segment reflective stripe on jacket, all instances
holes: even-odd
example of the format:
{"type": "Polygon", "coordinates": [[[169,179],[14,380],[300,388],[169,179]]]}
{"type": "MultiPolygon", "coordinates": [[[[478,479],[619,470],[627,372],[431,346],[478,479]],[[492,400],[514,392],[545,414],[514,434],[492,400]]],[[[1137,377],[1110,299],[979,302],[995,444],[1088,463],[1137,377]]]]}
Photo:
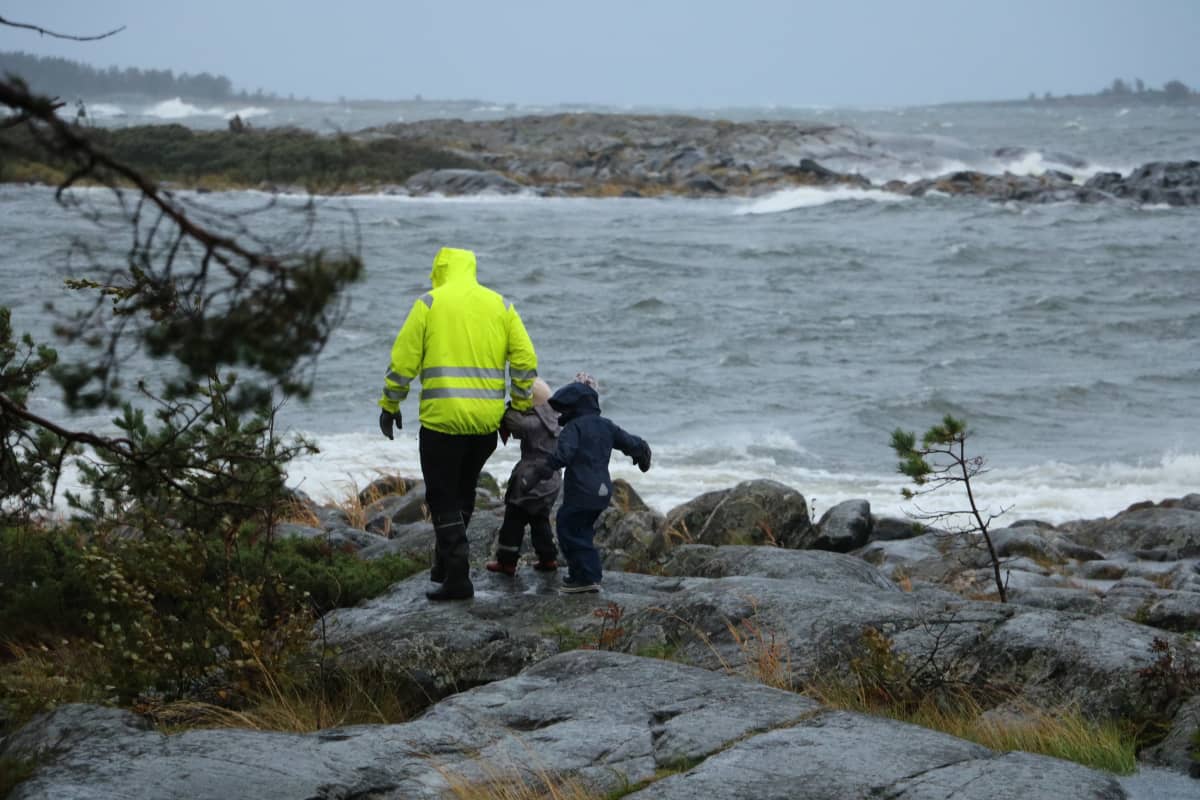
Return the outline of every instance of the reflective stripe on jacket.
{"type": "Polygon", "coordinates": [[[512,408],[523,411],[532,407],[532,383],[537,374],[537,357],[522,321],[515,308],[500,295],[477,282],[475,254],[470,251],[443,247],[435,258],[431,275],[432,290],[415,301],[395,340],[379,406],[393,412],[407,396],[412,382],[419,379],[421,386],[419,418],[422,426],[447,434],[482,434],[496,431],[505,410],[505,366],[507,361],[512,408]]]}

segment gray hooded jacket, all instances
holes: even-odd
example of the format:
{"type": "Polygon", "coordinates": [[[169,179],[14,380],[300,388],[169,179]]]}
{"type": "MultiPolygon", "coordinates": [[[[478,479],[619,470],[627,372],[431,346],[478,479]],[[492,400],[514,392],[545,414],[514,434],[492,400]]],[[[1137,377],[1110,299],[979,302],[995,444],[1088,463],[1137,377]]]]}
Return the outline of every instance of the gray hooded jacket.
{"type": "Polygon", "coordinates": [[[537,405],[531,411],[521,412],[509,407],[502,419],[500,428],[521,441],[521,458],[512,471],[505,497],[505,503],[516,505],[532,515],[549,515],[562,485],[561,470],[556,470],[548,477],[525,490],[521,488],[522,477],[533,472],[555,452],[560,429],[557,419],[558,414],[547,405],[537,405]]]}

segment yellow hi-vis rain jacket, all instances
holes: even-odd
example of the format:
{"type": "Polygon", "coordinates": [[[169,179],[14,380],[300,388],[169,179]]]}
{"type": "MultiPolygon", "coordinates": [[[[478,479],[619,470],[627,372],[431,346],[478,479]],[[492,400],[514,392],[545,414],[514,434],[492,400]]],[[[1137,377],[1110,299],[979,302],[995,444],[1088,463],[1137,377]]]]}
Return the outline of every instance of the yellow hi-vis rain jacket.
{"type": "Polygon", "coordinates": [[[431,275],[432,291],[416,299],[392,346],[390,365],[379,406],[394,413],[407,396],[411,382],[419,378],[421,385],[419,417],[422,426],[447,434],[482,434],[496,431],[505,410],[505,365],[508,361],[512,407],[521,411],[532,407],[532,388],[538,360],[524,324],[511,302],[476,281],[476,255],[468,250],[442,248],[435,258],[431,275]]]}

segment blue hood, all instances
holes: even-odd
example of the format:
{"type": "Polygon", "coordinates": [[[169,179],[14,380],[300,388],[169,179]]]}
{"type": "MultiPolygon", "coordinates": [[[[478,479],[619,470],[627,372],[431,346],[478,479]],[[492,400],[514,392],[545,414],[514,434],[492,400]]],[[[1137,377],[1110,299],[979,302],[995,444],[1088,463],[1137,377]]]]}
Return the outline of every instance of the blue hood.
{"type": "Polygon", "coordinates": [[[565,385],[554,393],[548,402],[551,408],[560,413],[560,425],[581,416],[600,415],[600,410],[598,395],[592,388],[582,383],[575,382],[565,385]]]}

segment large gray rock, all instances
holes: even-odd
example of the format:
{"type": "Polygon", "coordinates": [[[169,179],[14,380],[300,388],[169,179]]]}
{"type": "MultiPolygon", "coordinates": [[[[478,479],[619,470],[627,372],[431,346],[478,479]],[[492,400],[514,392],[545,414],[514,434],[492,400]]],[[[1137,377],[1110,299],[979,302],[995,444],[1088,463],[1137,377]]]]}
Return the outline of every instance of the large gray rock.
{"type": "Polygon", "coordinates": [[[1056,546],[1040,534],[1039,529],[1032,527],[1012,527],[995,530],[989,533],[998,556],[1004,558],[1021,556],[1059,563],[1063,562],[1066,557],[1056,546]]]}
{"type": "Polygon", "coordinates": [[[1085,184],[1085,189],[1099,191],[1118,197],[1131,199],[1144,204],[1166,204],[1174,206],[1187,206],[1200,204],[1200,161],[1179,162],[1150,162],[1132,171],[1126,178],[1116,173],[1098,173],[1085,184]]]}
{"type": "Polygon", "coordinates": [[[423,573],[393,586],[388,593],[351,609],[338,609],[325,617],[325,634],[330,645],[339,648],[344,661],[388,669],[414,696],[435,699],[478,685],[505,678],[560,651],[596,642],[600,622],[593,612],[615,602],[628,612],[650,605],[676,587],[657,577],[611,573],[606,576],[604,595],[565,596],[558,593],[559,577],[522,566],[514,578],[478,569],[471,571],[476,594],[473,600],[449,603],[430,603],[423,594],[429,585],[423,573]]]}
{"type": "Polygon", "coordinates": [[[856,549],[866,544],[870,537],[873,523],[869,502],[865,500],[847,500],[827,510],[821,517],[817,526],[818,533],[809,546],[811,549],[826,550],[843,553],[856,549]]]}
{"type": "Polygon", "coordinates": [[[1146,683],[1138,673],[1156,661],[1152,645],[1155,638],[1172,636],[1143,625],[1109,616],[1073,615],[1038,609],[1023,611],[989,630],[986,641],[970,655],[976,670],[995,684],[1021,686],[1024,696],[1041,705],[1050,707],[1064,701],[1075,703],[1084,714],[1097,718],[1132,718],[1159,704],[1160,700],[1156,689],[1146,683]]]}
{"type": "Polygon", "coordinates": [[[39,759],[39,771],[12,795],[13,799],[186,798],[225,800],[232,798],[445,798],[448,775],[481,780],[515,768],[526,775],[571,773],[602,790],[654,778],[657,771],[679,762],[700,760],[747,736],[793,723],[819,710],[815,702],[796,695],[667,662],[609,653],[577,651],[548,661],[519,677],[456,696],[409,723],[386,726],[360,726],[305,735],[228,730],[191,731],[169,737],[151,730],[131,713],[85,706],[68,706],[35,721],[5,743],[0,755],[39,759]]]}
{"type": "Polygon", "coordinates": [[[633,798],[761,798],[936,797],[1056,800],[1061,797],[1124,798],[1110,777],[1063,761],[1021,754],[999,755],[971,742],[885,719],[825,710],[802,696],[679,664],[606,652],[578,651],[553,657],[520,675],[451,697],[409,723],[332,729],[309,735],[229,730],[190,731],[170,736],[149,729],[130,713],[85,706],[66,706],[29,724],[0,747],[0,756],[37,759],[37,772],[10,795],[15,800],[228,800],[232,798],[374,798],[378,800],[442,800],[451,782],[484,782],[513,773],[534,784],[538,777],[567,775],[599,794],[647,783],[633,798]]]}
{"type": "Polygon", "coordinates": [[[809,546],[815,537],[805,498],[793,489],[772,480],[754,480],[741,483],[730,489],[708,492],[669,511],[663,526],[668,539],[675,542],[720,545],[774,544],[782,547],[801,548],[809,546]]]}
{"type": "Polygon", "coordinates": [[[406,495],[419,487],[424,493],[423,480],[411,477],[398,475],[383,475],[373,481],[366,487],[358,492],[357,497],[358,503],[364,507],[381,498],[394,495],[406,495]]]}
{"type": "Polygon", "coordinates": [[[405,189],[414,195],[435,194],[449,196],[487,194],[511,195],[527,190],[523,185],[497,172],[465,169],[438,169],[421,172],[409,178],[405,185],[405,189]]]}
{"type": "Polygon", "coordinates": [[[429,519],[429,513],[425,503],[425,492],[423,484],[419,484],[403,495],[386,495],[372,502],[363,509],[363,514],[366,521],[365,527],[369,531],[391,538],[393,528],[429,519]]]}
{"type": "Polygon", "coordinates": [[[1152,584],[1146,585],[1130,580],[1120,582],[1104,593],[1101,603],[1102,610],[1152,627],[1184,633],[1200,631],[1200,592],[1161,589],[1152,584]]]}
{"type": "Polygon", "coordinates": [[[1180,506],[1172,507],[1156,506],[1125,511],[1111,518],[1072,523],[1068,529],[1071,538],[1079,543],[1109,553],[1159,549],[1176,551],[1176,558],[1200,555],[1200,511],[1180,506]]]}
{"type": "Polygon", "coordinates": [[[990,556],[980,543],[965,535],[930,532],[912,538],[873,541],[856,551],[856,555],[876,566],[887,575],[895,579],[905,578],[914,581],[942,584],[965,591],[976,589],[976,571],[990,566],[990,556]]]}
{"type": "Polygon", "coordinates": [[[1104,609],[1101,598],[1098,594],[1088,590],[1065,587],[1009,587],[1009,601],[1021,605],[1067,612],[1093,614],[1101,613],[1104,609]]]}
{"type": "Polygon", "coordinates": [[[654,563],[661,559],[670,547],[670,543],[663,530],[664,515],[654,510],[623,512],[613,507],[604,512],[597,521],[595,543],[599,549],[606,569],[632,571],[648,571],[654,563]]]}
{"type": "Polygon", "coordinates": [[[664,575],[683,577],[723,578],[733,576],[760,577],[827,584],[848,590],[857,583],[885,591],[899,591],[898,587],[878,570],[860,559],[851,556],[816,550],[800,551],[748,546],[734,546],[686,545],[674,549],[661,569],[664,575]]]}
{"type": "Polygon", "coordinates": [[[668,540],[663,526],[664,515],[649,508],[631,485],[622,479],[615,479],[614,483],[613,502],[599,517],[595,526],[595,543],[600,551],[605,569],[636,572],[650,571],[653,565],[662,559],[672,543],[668,540]]]}
{"type": "Polygon", "coordinates": [[[907,539],[917,537],[929,532],[928,528],[919,522],[911,519],[903,519],[891,517],[873,517],[869,541],[887,541],[907,539]]]}
{"type": "Polygon", "coordinates": [[[630,796],[630,800],[694,800],[701,797],[728,800],[843,800],[847,798],[890,798],[910,800],[1028,800],[1035,798],[1088,798],[1092,800],[1123,800],[1127,796],[1113,777],[1057,759],[1023,753],[997,754],[980,746],[936,732],[898,722],[842,713],[825,713],[787,728],[756,736],[714,756],[682,774],[668,777],[630,796]]]}

